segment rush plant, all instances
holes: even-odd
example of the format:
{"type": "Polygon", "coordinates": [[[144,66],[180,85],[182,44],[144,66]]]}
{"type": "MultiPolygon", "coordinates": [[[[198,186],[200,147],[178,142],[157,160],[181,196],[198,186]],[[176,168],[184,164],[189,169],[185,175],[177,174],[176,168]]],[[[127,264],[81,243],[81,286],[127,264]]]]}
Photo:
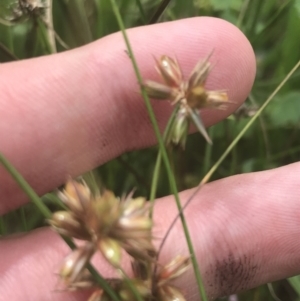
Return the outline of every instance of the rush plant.
{"type": "MultiPolygon", "coordinates": [[[[293,1],[271,1],[266,4],[259,0],[249,1],[165,1],[65,0],[3,0],[0,4],[0,33],[3,38],[0,43],[1,62],[53,53],[81,46],[115,31],[121,30],[137,81],[136,90],[140,90],[158,141],[158,147],[140,155],[135,153],[127,154],[99,169],[95,172],[111,190],[100,188],[93,182],[84,178],[70,179],[60,191],[40,198],[4,156],[0,152],[0,162],[13,177],[35,205],[51,227],[68,243],[72,250],[63,260],[59,270],[59,290],[90,290],[89,301],[153,301],[186,301],[185,292],[172,281],[181,278],[188,269],[193,270],[202,300],[207,300],[201,276],[201,264],[197,262],[184,213],[197,192],[220,170],[216,178],[242,172],[259,170],[279,166],[297,159],[293,156],[299,152],[299,144],[292,141],[288,151],[284,150],[282,141],[277,144],[277,137],[286,137],[286,130],[293,134],[298,125],[298,117],[293,117],[294,108],[289,103],[297,104],[299,97],[298,85],[290,81],[281,97],[287,102],[275,100],[280,90],[292,76],[299,76],[299,58],[297,54],[291,55],[284,46],[288,44],[294,49],[298,49],[296,36],[300,25],[299,6],[293,1]],[[226,109],[231,103],[225,86],[220,86],[220,90],[212,91],[206,89],[206,81],[212,71],[211,54],[200,59],[185,79],[180,65],[173,53],[162,53],[161,57],[154,59],[154,65],[161,79],[157,82],[145,77],[140,73],[130,41],[126,33],[126,28],[184,17],[194,16],[195,12],[199,15],[217,15],[234,23],[246,34],[256,51],[258,68],[258,79],[246,105],[223,123],[221,127],[217,126],[207,131],[201,119],[201,109],[226,109]],[[153,230],[152,213],[157,195],[163,195],[171,192],[179,212],[164,237],[157,237],[153,230]],[[190,255],[178,254],[167,264],[160,263],[160,253],[175,222],[180,219],[190,255]],[[149,98],[160,101],[169,101],[174,109],[162,136],[159,128],[149,98]],[[92,259],[97,252],[116,272],[118,277],[108,278],[90,264],[92,259]],[[181,160],[181,165],[190,167],[198,161],[201,171],[192,175],[190,171],[184,173],[183,180],[176,176],[176,169],[171,162],[173,158],[181,160]],[[284,22],[285,18],[289,19],[286,41],[272,52],[268,47],[272,41],[278,43],[278,30],[284,22]],[[179,184],[181,189],[198,186],[183,207],[178,194],[179,184]],[[189,128],[192,123],[207,143],[200,145],[203,139],[198,135],[188,139],[189,128]],[[248,140],[253,144],[261,146],[255,154],[247,152],[248,140]],[[131,262],[131,271],[124,270],[122,258],[129,257],[131,262]],[[125,181],[121,183],[113,176],[121,171],[125,181]],[[260,127],[249,129],[258,118],[260,122],[260,127]],[[239,150],[236,145],[242,138],[246,141],[239,150]],[[201,156],[194,157],[194,149],[200,150],[201,156]],[[223,160],[231,154],[230,164],[223,160]],[[286,59],[278,61],[278,52],[286,59]],[[283,118],[283,109],[291,112],[283,118]],[[152,169],[154,155],[156,159],[154,173],[152,169]],[[136,196],[130,191],[135,185],[136,189],[136,196]],[[144,161],[150,162],[150,168],[144,166],[144,161]],[[193,158],[193,163],[186,161],[189,156],[193,158]],[[142,165],[145,175],[138,172],[142,165]],[[276,129],[276,139],[270,139],[276,129]],[[266,109],[273,99],[275,104],[266,109]],[[267,160],[262,154],[266,148],[267,160]],[[257,135],[258,130],[264,134],[257,135]]],[[[39,226],[29,226],[22,210],[23,231],[39,226]]],[[[5,234],[5,220],[0,218],[0,234],[5,234]]],[[[290,283],[297,288],[295,282],[290,283]]]]}

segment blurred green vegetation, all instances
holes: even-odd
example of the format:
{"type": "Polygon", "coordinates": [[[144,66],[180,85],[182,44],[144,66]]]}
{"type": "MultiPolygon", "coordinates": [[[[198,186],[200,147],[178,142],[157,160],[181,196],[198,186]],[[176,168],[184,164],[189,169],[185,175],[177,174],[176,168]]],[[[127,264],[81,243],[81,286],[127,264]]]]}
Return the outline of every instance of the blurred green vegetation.
{"type": "MultiPolygon", "coordinates": [[[[171,1],[147,0],[118,0],[119,6],[127,28],[153,23],[195,16],[213,16],[225,19],[239,27],[249,39],[255,51],[257,62],[257,76],[252,92],[241,109],[227,119],[209,129],[209,133],[214,142],[212,147],[207,145],[201,135],[197,133],[189,136],[185,152],[179,149],[170,151],[174,170],[180,190],[197,185],[208,170],[249,120],[255,111],[275,89],[284,77],[300,59],[300,0],[270,0],[266,1],[256,0],[175,0],[171,1]]],[[[39,56],[66,50],[66,45],[71,49],[95,40],[119,30],[109,0],[0,0],[0,63],[39,56]]],[[[259,119],[244,136],[214,175],[213,180],[240,173],[270,169],[298,161],[300,152],[300,139],[299,135],[300,119],[300,70],[298,70],[262,114],[259,119]]],[[[99,181],[106,187],[120,195],[136,187],[137,194],[149,197],[152,174],[157,153],[157,148],[153,147],[149,149],[127,153],[116,159],[103,165],[96,170],[99,181]]],[[[42,215],[30,204],[8,214],[0,219],[0,230],[3,235],[15,232],[31,230],[44,224],[42,215]]],[[[300,300],[300,280],[295,276],[292,280],[277,282],[274,286],[275,292],[284,300],[300,300]]],[[[269,290],[265,286],[240,295],[239,300],[274,300],[269,290]]],[[[157,193],[159,197],[169,193],[168,178],[162,169],[157,193]]],[[[50,194],[43,198],[50,208],[56,209],[57,204],[50,194]]]]}

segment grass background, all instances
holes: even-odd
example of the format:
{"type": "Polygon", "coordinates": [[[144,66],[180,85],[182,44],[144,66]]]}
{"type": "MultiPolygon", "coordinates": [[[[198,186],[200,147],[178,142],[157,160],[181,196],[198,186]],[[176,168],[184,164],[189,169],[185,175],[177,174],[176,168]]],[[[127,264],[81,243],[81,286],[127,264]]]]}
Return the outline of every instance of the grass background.
{"type": "MultiPolygon", "coordinates": [[[[119,8],[127,28],[195,16],[214,16],[227,20],[240,28],[250,41],[255,51],[257,62],[257,76],[251,93],[241,110],[227,119],[209,129],[209,133],[214,142],[213,147],[207,145],[201,135],[197,133],[189,136],[185,153],[178,149],[172,152],[172,160],[177,163],[173,165],[179,191],[197,185],[209,169],[219,158],[227,147],[249,120],[253,114],[274,90],[285,76],[300,59],[300,0],[270,0],[266,1],[256,0],[180,0],[159,1],[151,0],[118,0],[119,8]]],[[[298,70],[273,100],[257,121],[247,132],[213,176],[213,180],[235,174],[270,169],[298,161],[300,152],[300,90],[299,86],[300,70],[298,70]]],[[[50,0],[0,0],[0,16],[2,20],[12,20],[12,25],[0,24],[0,61],[5,62],[44,55],[54,52],[49,36],[53,31],[42,22],[46,17],[44,8],[36,8],[33,12],[21,4],[33,4],[49,7],[50,0]]],[[[119,30],[111,5],[109,0],[53,0],[52,14],[55,31],[70,48],[74,48],[119,30]]],[[[153,169],[157,153],[157,146],[149,149],[127,153],[116,159],[98,168],[96,172],[102,184],[119,195],[136,187],[139,195],[149,196],[153,169]],[[115,174],[120,175],[116,180],[115,174]]],[[[44,225],[44,218],[34,206],[29,204],[0,218],[0,235],[6,235],[21,231],[27,231],[44,225]]],[[[300,280],[295,276],[293,279],[280,281],[272,285],[276,293],[282,300],[300,300],[300,280]]],[[[266,285],[238,295],[239,300],[275,300],[266,285]]],[[[157,195],[162,196],[170,193],[167,175],[162,169],[157,195]]],[[[42,198],[53,210],[57,207],[53,196],[49,194],[42,198]]],[[[57,52],[64,51],[64,47],[56,42],[57,52]]]]}

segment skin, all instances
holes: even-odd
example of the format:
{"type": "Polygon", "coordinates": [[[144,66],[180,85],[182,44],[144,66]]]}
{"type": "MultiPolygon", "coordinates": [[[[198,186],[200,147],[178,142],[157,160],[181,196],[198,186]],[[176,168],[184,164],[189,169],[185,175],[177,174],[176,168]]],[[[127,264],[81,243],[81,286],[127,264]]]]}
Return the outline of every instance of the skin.
{"type": "MultiPolygon", "coordinates": [[[[2,64],[0,75],[1,141],[0,150],[15,166],[38,193],[42,194],[64,183],[69,175],[75,176],[106,162],[127,151],[148,147],[156,142],[143,102],[139,94],[136,79],[121,36],[117,33],[81,48],[55,55],[13,63],[2,64]]],[[[207,184],[195,197],[185,211],[208,296],[213,298],[247,289],[265,283],[300,273],[300,221],[299,184],[300,164],[293,164],[268,171],[235,176],[207,184]]],[[[153,55],[158,57],[163,54],[176,55],[186,77],[200,58],[204,57],[214,49],[211,61],[215,66],[209,77],[207,84],[208,89],[227,89],[232,104],[227,111],[208,111],[202,116],[207,126],[214,124],[233,112],[246,98],[252,86],[255,74],[255,59],[253,51],[245,36],[234,26],[222,20],[210,18],[195,18],[133,29],[128,31],[143,78],[160,81],[154,69],[153,55]]],[[[0,239],[0,295],[6,300],[86,300],[87,294],[80,292],[54,292],[58,278],[55,274],[63,258],[70,250],[57,235],[46,227],[27,234],[0,239]]],[[[27,199],[4,169],[0,166],[0,215],[4,214],[26,203],[27,199]]],[[[161,238],[177,213],[172,196],[158,200],[154,213],[155,231],[161,238]]],[[[165,244],[161,258],[162,262],[168,261],[177,254],[188,254],[180,223],[176,223],[165,244]]],[[[188,271],[178,284],[184,288],[188,299],[195,301],[198,297],[192,271],[188,271]]],[[[165,125],[172,109],[167,102],[152,101],[161,130],[165,125]]],[[[111,276],[112,271],[104,262],[96,258],[95,263],[102,275],[111,276]]],[[[191,190],[180,193],[183,204],[191,194],[191,190]]]]}

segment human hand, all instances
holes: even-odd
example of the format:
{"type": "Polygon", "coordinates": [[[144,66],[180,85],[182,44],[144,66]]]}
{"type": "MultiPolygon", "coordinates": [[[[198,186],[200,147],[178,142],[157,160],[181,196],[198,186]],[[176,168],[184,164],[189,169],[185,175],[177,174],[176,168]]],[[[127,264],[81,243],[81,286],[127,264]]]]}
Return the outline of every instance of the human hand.
{"type": "MultiPolygon", "coordinates": [[[[127,151],[147,147],[156,142],[143,102],[137,92],[137,83],[121,34],[114,34],[84,47],[52,56],[1,65],[0,97],[1,117],[0,133],[1,141],[0,150],[15,166],[38,193],[42,194],[64,183],[67,175],[76,176],[127,151]]],[[[299,231],[299,180],[300,164],[294,164],[285,167],[264,172],[235,176],[208,184],[199,192],[185,211],[207,292],[211,298],[235,292],[299,273],[300,269],[297,265],[300,258],[299,231]]],[[[230,101],[236,102],[226,111],[210,111],[203,114],[204,123],[209,126],[217,122],[231,113],[245,100],[251,88],[255,72],[255,58],[249,42],[235,27],[224,21],[211,18],[195,18],[129,30],[129,36],[142,73],[145,79],[156,77],[152,57],[163,54],[176,55],[187,76],[197,61],[215,49],[211,61],[216,64],[208,79],[207,87],[211,89],[228,89],[230,101]]],[[[83,292],[54,292],[57,279],[55,272],[68,248],[58,236],[46,227],[27,234],[0,240],[0,296],[7,300],[86,300],[83,292]]],[[[27,199],[4,169],[0,166],[0,215],[25,203],[27,199]]],[[[172,197],[165,197],[157,202],[155,209],[155,232],[163,235],[177,213],[172,197]]],[[[186,253],[186,242],[178,222],[166,243],[162,256],[162,261],[167,261],[175,255],[186,253]]],[[[172,109],[167,102],[152,102],[161,128],[163,129],[172,109]]],[[[197,299],[197,291],[192,270],[184,278],[180,284],[187,293],[187,299],[197,299]]],[[[109,276],[111,271],[105,262],[97,261],[96,265],[102,275],[109,276]]],[[[183,204],[193,191],[187,191],[180,194],[183,204]]]]}

